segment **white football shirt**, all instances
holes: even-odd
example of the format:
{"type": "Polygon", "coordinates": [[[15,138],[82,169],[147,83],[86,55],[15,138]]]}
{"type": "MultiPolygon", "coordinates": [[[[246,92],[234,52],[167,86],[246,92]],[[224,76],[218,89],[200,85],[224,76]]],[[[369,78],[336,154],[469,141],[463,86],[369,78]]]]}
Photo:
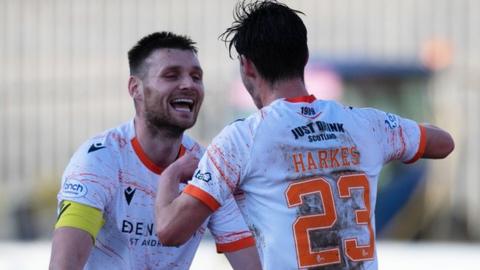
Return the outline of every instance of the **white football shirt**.
{"type": "Polygon", "coordinates": [[[325,266],[321,269],[377,269],[377,259],[375,249],[375,238],[374,215],[378,178],[382,165],[392,160],[412,162],[421,157],[425,142],[423,128],[411,120],[370,108],[358,109],[344,106],[332,101],[317,100],[312,96],[277,100],[246,119],[235,122],[225,128],[214,140],[201,160],[193,179],[183,191],[201,200],[212,209],[224,204],[235,194],[241,211],[254,234],[264,269],[300,269],[325,266]]]}
{"type": "MultiPolygon", "coordinates": [[[[163,247],[155,235],[154,208],[157,185],[162,169],[155,165],[145,154],[135,136],[133,120],[93,138],[84,143],[73,156],[63,175],[61,189],[58,195],[59,206],[64,199],[94,207],[102,211],[105,223],[97,235],[94,247],[88,259],[85,269],[188,269],[207,226],[216,240],[218,252],[227,252],[234,251],[254,245],[254,240],[234,200],[227,201],[219,212],[210,217],[186,244],[178,247],[163,247]]],[[[186,150],[200,157],[203,153],[202,147],[184,134],[179,157],[186,150]]],[[[179,190],[183,190],[184,184],[179,190]]]]}

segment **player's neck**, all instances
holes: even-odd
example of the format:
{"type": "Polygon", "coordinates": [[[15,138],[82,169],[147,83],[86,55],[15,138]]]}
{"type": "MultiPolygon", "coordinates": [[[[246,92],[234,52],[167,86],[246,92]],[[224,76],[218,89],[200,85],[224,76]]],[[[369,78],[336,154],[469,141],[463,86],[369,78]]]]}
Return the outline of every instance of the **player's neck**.
{"type": "Polygon", "coordinates": [[[164,168],[171,164],[175,160],[178,155],[183,135],[177,137],[165,135],[160,129],[154,132],[148,128],[145,122],[140,119],[136,117],[134,122],[135,128],[136,137],[143,151],[154,164],[160,167],[164,168]]]}
{"type": "Polygon", "coordinates": [[[278,99],[283,98],[292,98],[301,96],[305,96],[309,95],[309,94],[305,86],[304,81],[300,78],[294,78],[292,79],[284,80],[273,83],[275,84],[265,83],[261,84],[260,89],[260,95],[263,105],[266,106],[278,99]]]}

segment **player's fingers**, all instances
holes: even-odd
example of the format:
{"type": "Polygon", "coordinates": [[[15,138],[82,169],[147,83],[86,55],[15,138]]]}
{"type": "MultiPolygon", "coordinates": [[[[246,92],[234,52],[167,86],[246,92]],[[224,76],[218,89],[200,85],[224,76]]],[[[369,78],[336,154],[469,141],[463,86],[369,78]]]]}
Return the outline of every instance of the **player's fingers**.
{"type": "Polygon", "coordinates": [[[186,153],[180,158],[176,161],[170,165],[171,169],[176,170],[180,173],[182,182],[186,182],[191,179],[198,165],[199,159],[194,155],[190,153],[186,153]]]}

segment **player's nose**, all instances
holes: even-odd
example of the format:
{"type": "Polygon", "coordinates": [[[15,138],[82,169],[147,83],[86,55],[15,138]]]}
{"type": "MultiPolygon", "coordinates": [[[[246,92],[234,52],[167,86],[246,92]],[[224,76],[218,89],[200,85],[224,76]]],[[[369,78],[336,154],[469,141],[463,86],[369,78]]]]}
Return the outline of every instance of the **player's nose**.
{"type": "Polygon", "coordinates": [[[192,77],[190,76],[183,76],[180,82],[180,89],[191,89],[195,87],[195,83],[192,77]]]}

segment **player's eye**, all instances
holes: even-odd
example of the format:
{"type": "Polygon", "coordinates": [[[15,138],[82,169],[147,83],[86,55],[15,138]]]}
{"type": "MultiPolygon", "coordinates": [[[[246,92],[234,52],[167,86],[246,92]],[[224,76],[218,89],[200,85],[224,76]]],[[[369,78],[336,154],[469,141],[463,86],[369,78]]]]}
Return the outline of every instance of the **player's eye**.
{"type": "Polygon", "coordinates": [[[167,73],[162,76],[163,77],[169,80],[174,80],[178,78],[178,74],[176,73],[167,73]]]}
{"type": "Polygon", "coordinates": [[[201,81],[202,79],[202,75],[200,74],[192,74],[191,76],[194,81],[201,81]]]}

